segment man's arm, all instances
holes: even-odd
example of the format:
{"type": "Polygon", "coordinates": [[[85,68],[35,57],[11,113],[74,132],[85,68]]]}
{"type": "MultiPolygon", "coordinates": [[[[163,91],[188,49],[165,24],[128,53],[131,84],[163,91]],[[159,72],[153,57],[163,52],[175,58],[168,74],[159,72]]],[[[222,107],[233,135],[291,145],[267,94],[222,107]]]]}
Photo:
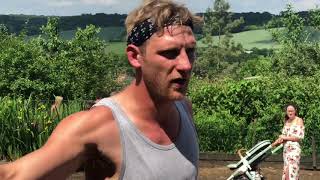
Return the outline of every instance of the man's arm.
{"type": "Polygon", "coordinates": [[[44,146],[38,150],[24,156],[16,161],[0,166],[0,180],[18,180],[25,179],[23,180],[44,179],[64,179],[67,177],[77,169],[85,159],[84,152],[85,154],[85,145],[91,142],[87,135],[94,131],[95,125],[88,125],[88,121],[92,119],[92,113],[86,112],[79,112],[68,117],[61,121],[55,129],[44,146]]]}

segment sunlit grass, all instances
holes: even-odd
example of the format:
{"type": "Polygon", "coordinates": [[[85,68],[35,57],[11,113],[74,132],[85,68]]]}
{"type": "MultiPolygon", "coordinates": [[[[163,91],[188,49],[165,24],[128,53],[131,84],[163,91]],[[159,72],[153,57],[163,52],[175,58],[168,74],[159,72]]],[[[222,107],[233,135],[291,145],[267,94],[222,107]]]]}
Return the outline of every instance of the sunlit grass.
{"type": "Polygon", "coordinates": [[[54,128],[63,118],[75,112],[85,109],[85,102],[81,101],[77,101],[63,102],[61,106],[58,109],[59,115],[54,115],[50,111],[51,102],[45,101],[34,101],[31,99],[27,99],[27,100],[19,98],[11,99],[13,98],[4,97],[0,99],[0,159],[13,160],[40,147],[44,144],[54,128]]]}

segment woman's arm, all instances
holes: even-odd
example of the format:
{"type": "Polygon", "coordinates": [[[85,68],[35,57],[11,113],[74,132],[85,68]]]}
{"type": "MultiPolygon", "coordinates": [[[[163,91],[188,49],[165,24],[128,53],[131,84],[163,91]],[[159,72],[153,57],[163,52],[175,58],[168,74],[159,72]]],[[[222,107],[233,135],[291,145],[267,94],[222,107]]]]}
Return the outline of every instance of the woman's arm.
{"type": "Polygon", "coordinates": [[[287,141],[298,142],[300,141],[300,138],[292,136],[288,136],[280,135],[279,137],[283,139],[283,141],[287,141]]]}
{"type": "Polygon", "coordinates": [[[278,146],[278,145],[283,143],[283,139],[279,137],[278,139],[274,141],[271,145],[272,145],[272,147],[278,146]]]}

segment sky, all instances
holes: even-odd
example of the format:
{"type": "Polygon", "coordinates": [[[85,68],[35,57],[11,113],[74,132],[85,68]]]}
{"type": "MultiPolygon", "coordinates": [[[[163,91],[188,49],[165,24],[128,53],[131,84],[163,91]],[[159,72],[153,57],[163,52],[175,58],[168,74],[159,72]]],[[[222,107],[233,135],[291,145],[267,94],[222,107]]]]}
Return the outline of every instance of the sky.
{"type": "MultiPolygon", "coordinates": [[[[85,14],[92,14],[101,13],[112,14],[110,13],[126,14],[139,5],[143,0],[0,0],[0,14],[15,14],[38,15],[48,15],[67,16],[85,14]]],[[[312,9],[316,7],[316,5],[320,5],[320,0],[228,0],[232,12],[269,12],[275,14],[277,14],[286,7],[286,4],[291,3],[296,11],[302,11],[312,9]]],[[[193,13],[204,12],[208,7],[212,7],[214,0],[176,0],[191,9],[193,13]]]]}

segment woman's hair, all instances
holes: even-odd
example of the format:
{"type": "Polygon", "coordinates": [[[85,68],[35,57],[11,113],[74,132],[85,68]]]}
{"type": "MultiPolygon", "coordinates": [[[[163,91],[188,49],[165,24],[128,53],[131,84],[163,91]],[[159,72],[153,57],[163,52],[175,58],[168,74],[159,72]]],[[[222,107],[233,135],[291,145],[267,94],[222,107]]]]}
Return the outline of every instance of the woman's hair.
{"type": "Polygon", "coordinates": [[[179,21],[182,25],[183,24],[191,20],[192,24],[198,24],[201,22],[201,18],[192,14],[187,8],[170,0],[144,0],[144,1],[141,6],[134,10],[130,13],[128,15],[125,22],[127,34],[127,36],[131,33],[132,29],[138,24],[150,19],[152,22],[157,28],[157,30],[163,32],[163,28],[165,27],[167,22],[171,20],[172,18],[179,17],[179,21]]]}
{"type": "Polygon", "coordinates": [[[285,116],[285,120],[286,122],[289,118],[286,112],[288,107],[290,106],[294,107],[295,111],[295,115],[298,116],[299,116],[299,110],[298,106],[294,103],[288,103],[284,108],[285,116]]]}

